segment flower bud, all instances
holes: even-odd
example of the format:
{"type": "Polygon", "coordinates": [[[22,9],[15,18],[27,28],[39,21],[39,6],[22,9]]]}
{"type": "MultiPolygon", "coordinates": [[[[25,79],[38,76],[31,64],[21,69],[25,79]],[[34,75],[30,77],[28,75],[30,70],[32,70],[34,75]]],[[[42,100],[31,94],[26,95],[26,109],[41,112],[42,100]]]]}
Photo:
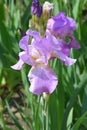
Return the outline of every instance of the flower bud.
{"type": "Polygon", "coordinates": [[[26,34],[20,27],[19,29],[20,33],[22,37],[26,35],[26,34]]]}
{"type": "Polygon", "coordinates": [[[40,17],[42,13],[42,6],[40,5],[38,0],[33,0],[31,8],[31,13],[37,16],[38,17],[40,17]]]}
{"type": "Polygon", "coordinates": [[[43,4],[43,15],[45,19],[48,19],[51,15],[53,11],[53,3],[51,3],[47,1],[43,4]]]}

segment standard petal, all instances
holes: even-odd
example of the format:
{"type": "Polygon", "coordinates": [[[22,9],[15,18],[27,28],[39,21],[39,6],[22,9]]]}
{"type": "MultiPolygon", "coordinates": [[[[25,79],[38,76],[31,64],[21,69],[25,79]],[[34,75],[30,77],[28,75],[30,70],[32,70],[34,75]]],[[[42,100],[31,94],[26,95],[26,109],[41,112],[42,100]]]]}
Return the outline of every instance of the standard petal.
{"type": "Polygon", "coordinates": [[[47,64],[48,62],[49,57],[50,59],[50,55],[51,49],[49,45],[49,39],[45,38],[44,38],[38,42],[33,42],[32,44],[35,49],[38,50],[41,56],[43,62],[47,64]]]}
{"type": "Polygon", "coordinates": [[[26,34],[30,36],[33,36],[34,38],[34,39],[39,41],[41,39],[40,34],[39,32],[35,31],[33,31],[29,29],[29,30],[26,31],[26,34]]]}
{"type": "Polygon", "coordinates": [[[29,36],[27,35],[23,37],[22,38],[19,43],[20,48],[26,51],[28,51],[28,48],[29,36]]]}
{"type": "Polygon", "coordinates": [[[57,36],[60,37],[65,38],[63,37],[67,36],[67,34],[74,32],[72,31],[76,29],[76,21],[75,23],[74,19],[71,18],[66,16],[65,13],[61,12],[59,13],[55,16],[50,18],[47,23],[47,29],[53,34],[57,37],[57,36]]]}
{"type": "Polygon", "coordinates": [[[37,95],[43,93],[43,92],[52,93],[55,89],[57,85],[58,81],[58,79],[56,75],[52,69],[48,66],[40,65],[41,66],[37,66],[31,69],[28,75],[28,77],[30,81],[31,85],[29,89],[32,93],[37,94],[37,95]]]}
{"type": "Polygon", "coordinates": [[[67,18],[63,12],[60,12],[60,13],[53,17],[48,20],[47,25],[47,29],[51,31],[51,33],[53,33],[55,35],[59,35],[64,37],[67,33],[68,30],[69,32],[69,22],[67,18]]]}
{"type": "Polygon", "coordinates": [[[19,70],[21,69],[24,63],[20,58],[19,60],[15,65],[11,66],[12,69],[19,70]]]}
{"type": "Polygon", "coordinates": [[[76,24],[75,20],[69,17],[67,17],[68,21],[69,21],[70,27],[73,31],[74,30],[76,29],[76,24]]]}

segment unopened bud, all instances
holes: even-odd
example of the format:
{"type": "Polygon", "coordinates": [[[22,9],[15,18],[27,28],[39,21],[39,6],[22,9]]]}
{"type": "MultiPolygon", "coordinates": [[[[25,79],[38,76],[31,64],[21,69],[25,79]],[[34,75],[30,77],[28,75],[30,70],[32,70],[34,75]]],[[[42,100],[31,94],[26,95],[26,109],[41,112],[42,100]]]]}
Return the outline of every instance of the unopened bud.
{"type": "Polygon", "coordinates": [[[52,14],[53,10],[53,3],[51,3],[47,1],[43,4],[43,16],[46,18],[44,19],[48,19],[52,14]]]}
{"type": "Polygon", "coordinates": [[[20,27],[19,30],[21,34],[22,38],[24,36],[26,36],[26,34],[20,27]]]}
{"type": "Polygon", "coordinates": [[[31,13],[37,16],[38,17],[40,17],[42,13],[42,7],[39,2],[39,0],[33,0],[31,8],[31,13]]]}

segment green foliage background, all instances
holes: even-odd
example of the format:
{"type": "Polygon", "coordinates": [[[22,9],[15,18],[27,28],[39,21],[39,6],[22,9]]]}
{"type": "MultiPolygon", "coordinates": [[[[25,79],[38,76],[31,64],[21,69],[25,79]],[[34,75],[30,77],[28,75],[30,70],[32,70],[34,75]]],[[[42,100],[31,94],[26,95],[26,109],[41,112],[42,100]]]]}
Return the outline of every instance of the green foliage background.
{"type": "MultiPolygon", "coordinates": [[[[18,44],[21,37],[19,30],[21,27],[25,32],[29,27],[29,21],[31,18],[30,6],[31,7],[32,0],[0,0],[0,130],[14,130],[7,126],[7,120],[4,116],[5,110],[6,110],[13,121],[15,125],[15,129],[22,130],[87,130],[87,0],[48,0],[54,3],[54,10],[53,15],[56,15],[60,11],[64,11],[68,16],[72,17],[76,20],[77,26],[75,33],[75,37],[79,42],[82,47],[78,50],[72,50],[71,57],[76,58],[77,62],[73,66],[67,67],[61,64],[59,60],[55,59],[51,64],[53,66],[54,70],[58,76],[59,83],[55,92],[48,97],[43,95],[37,96],[34,95],[29,92],[29,82],[27,76],[30,66],[25,65],[21,71],[16,71],[11,69],[10,66],[16,63],[18,58],[18,54],[20,50],[18,44]],[[21,92],[21,99],[24,105],[20,106],[18,102],[14,100],[14,103],[24,123],[24,126],[19,120],[16,115],[11,109],[10,103],[13,95],[19,91],[23,91],[23,95],[21,92]]],[[[44,3],[45,0],[42,0],[39,2],[44,3]]]]}

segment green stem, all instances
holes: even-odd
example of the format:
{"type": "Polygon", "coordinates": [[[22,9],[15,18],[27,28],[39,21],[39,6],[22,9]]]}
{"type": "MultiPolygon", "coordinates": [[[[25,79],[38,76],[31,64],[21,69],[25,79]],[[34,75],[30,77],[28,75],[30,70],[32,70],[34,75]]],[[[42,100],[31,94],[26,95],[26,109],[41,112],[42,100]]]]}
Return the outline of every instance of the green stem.
{"type": "Polygon", "coordinates": [[[44,129],[42,130],[49,130],[49,124],[48,111],[48,99],[46,98],[42,100],[44,101],[43,102],[42,113],[43,122],[41,123],[43,123],[43,127],[44,129]]]}

